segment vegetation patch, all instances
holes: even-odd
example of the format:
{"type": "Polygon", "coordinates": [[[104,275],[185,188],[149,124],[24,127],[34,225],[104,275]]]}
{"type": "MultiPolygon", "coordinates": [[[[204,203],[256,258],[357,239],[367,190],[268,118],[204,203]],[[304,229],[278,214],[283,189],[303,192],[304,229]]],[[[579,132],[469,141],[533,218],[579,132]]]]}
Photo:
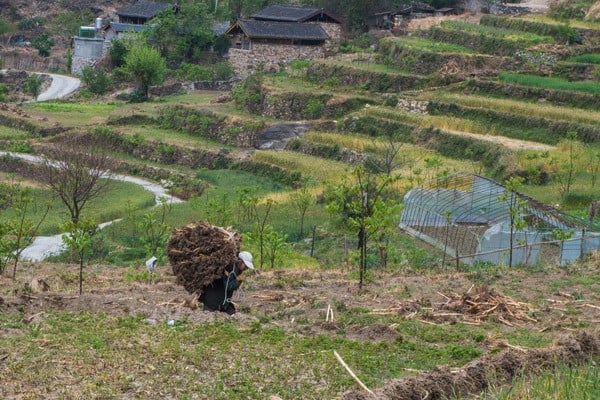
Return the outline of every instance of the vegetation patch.
{"type": "Polygon", "coordinates": [[[500,73],[498,77],[501,82],[511,83],[526,86],[531,86],[555,90],[561,90],[587,93],[596,95],[600,94],[600,85],[594,82],[571,82],[563,78],[548,77],[509,73],[500,73]]]}
{"type": "Polygon", "coordinates": [[[423,88],[432,83],[432,79],[413,75],[388,72],[379,72],[347,65],[324,63],[316,63],[312,62],[306,74],[308,80],[312,82],[330,82],[332,86],[356,86],[366,90],[371,90],[377,92],[396,92],[406,90],[411,90],[423,88]]]}
{"type": "Polygon", "coordinates": [[[461,91],[467,93],[483,93],[491,97],[502,97],[515,98],[532,101],[547,101],[558,106],[564,105],[565,106],[576,107],[584,109],[600,110],[600,94],[594,94],[565,90],[545,88],[545,87],[528,86],[521,84],[484,80],[473,79],[463,82],[453,90],[461,91]]]}

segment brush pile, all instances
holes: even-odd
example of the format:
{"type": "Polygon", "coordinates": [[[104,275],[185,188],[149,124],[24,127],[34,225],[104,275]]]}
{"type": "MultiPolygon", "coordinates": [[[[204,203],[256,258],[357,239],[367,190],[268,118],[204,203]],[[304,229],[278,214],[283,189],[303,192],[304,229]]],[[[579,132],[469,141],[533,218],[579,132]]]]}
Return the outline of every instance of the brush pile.
{"type": "Polygon", "coordinates": [[[237,255],[240,250],[240,242],[241,238],[239,232],[231,228],[224,228],[212,225],[207,222],[201,221],[173,230],[167,244],[167,255],[178,284],[182,285],[190,293],[199,293],[202,287],[222,277],[225,268],[237,260],[237,255]]]}
{"type": "Polygon", "coordinates": [[[468,291],[462,295],[453,294],[448,296],[443,296],[448,300],[439,308],[462,314],[465,320],[469,320],[476,323],[491,317],[500,322],[513,327],[513,321],[528,321],[535,322],[537,321],[529,316],[533,311],[529,305],[525,303],[516,301],[508,296],[502,294],[490,287],[485,285],[472,290],[473,287],[468,291]]]}

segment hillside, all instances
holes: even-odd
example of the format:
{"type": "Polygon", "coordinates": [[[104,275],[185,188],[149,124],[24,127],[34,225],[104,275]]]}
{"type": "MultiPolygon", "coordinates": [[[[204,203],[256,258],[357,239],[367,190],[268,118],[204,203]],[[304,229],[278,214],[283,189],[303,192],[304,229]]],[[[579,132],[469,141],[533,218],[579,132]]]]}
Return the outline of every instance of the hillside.
{"type": "MultiPolygon", "coordinates": [[[[600,288],[598,283],[600,215],[596,214],[600,197],[600,24],[582,20],[558,21],[535,12],[516,15],[483,14],[413,19],[400,32],[378,31],[346,41],[334,55],[312,60],[296,60],[281,68],[209,90],[175,78],[151,89],[148,101],[132,102],[120,78],[109,73],[112,91],[97,96],[86,87],[65,100],[27,103],[21,89],[29,74],[11,70],[5,102],[0,103],[0,151],[20,153],[23,157],[61,154],[66,158],[78,149],[108,157],[110,172],[153,181],[184,201],[163,204],[139,185],[113,182],[83,209],[82,216],[107,225],[90,236],[83,261],[68,250],[39,262],[14,259],[10,245],[18,219],[40,226],[36,236],[60,235],[70,217],[63,202],[47,188],[34,164],[5,155],[0,162],[0,242],[0,398],[280,399],[600,398],[600,288]],[[164,252],[171,231],[199,219],[242,232],[242,249],[254,253],[255,272],[244,272],[242,287],[234,295],[238,314],[202,312],[197,296],[178,284],[164,252]],[[373,206],[383,213],[368,220],[375,228],[361,254],[358,224],[380,187],[385,202],[373,206]],[[143,263],[151,256],[159,258],[157,270],[151,273],[143,263]],[[399,230],[401,207],[412,212],[399,230]],[[436,194],[414,207],[420,195],[436,194]],[[362,388],[349,370],[369,389],[362,388]]],[[[102,7],[109,14],[115,2],[71,2],[69,7],[102,7]]],[[[33,12],[61,13],[42,2],[22,2],[33,12]]]]}

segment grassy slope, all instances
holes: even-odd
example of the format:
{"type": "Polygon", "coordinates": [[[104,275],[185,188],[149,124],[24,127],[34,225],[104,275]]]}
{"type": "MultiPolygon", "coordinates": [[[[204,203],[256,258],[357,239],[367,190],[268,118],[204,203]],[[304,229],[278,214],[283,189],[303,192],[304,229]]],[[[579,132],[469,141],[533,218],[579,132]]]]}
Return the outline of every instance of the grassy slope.
{"type": "MultiPolygon", "coordinates": [[[[275,393],[283,398],[331,398],[356,385],[330,355],[335,348],[370,387],[380,386],[387,380],[442,365],[457,367],[478,356],[499,349],[486,347],[486,339],[504,339],[513,345],[531,347],[549,344],[554,333],[538,327],[508,327],[491,321],[478,328],[462,324],[434,324],[406,319],[398,315],[373,315],[370,311],[390,305],[349,306],[342,300],[333,303],[337,322],[329,329],[323,322],[324,310],[333,295],[327,293],[289,303],[285,296],[273,304],[273,309],[262,309],[255,303],[243,311],[253,318],[227,319],[218,317],[200,322],[182,319],[176,327],[168,327],[163,319],[156,326],[145,323],[142,316],[118,316],[106,312],[44,310],[41,318],[26,324],[22,309],[0,314],[1,371],[11,385],[0,388],[0,397],[18,393],[28,398],[82,396],[88,398],[127,396],[137,398],[262,398],[275,393]],[[381,342],[355,338],[352,333],[378,324],[389,327],[400,335],[394,340],[381,342]]],[[[152,115],[157,107],[179,103],[252,118],[231,106],[209,103],[214,96],[192,94],[144,104],[36,104],[26,107],[27,111],[64,126],[97,125],[112,117],[138,113],[152,115]]],[[[572,268],[552,275],[554,281],[533,289],[532,277],[543,278],[532,271],[473,271],[470,283],[492,283],[521,300],[532,300],[540,307],[552,307],[555,303],[543,301],[550,293],[565,292],[591,302],[598,294],[593,272],[572,268]]],[[[446,279],[450,285],[456,277],[436,274],[439,260],[424,255],[415,247],[402,241],[391,271],[377,271],[362,294],[347,288],[348,296],[364,303],[392,293],[395,301],[416,297],[427,286],[413,287],[407,283],[410,276],[423,276],[425,280],[446,279]],[[393,281],[397,287],[382,289],[381,281],[393,281]]],[[[236,194],[231,188],[258,186],[261,199],[276,198],[278,202],[272,218],[277,227],[290,233],[297,229],[297,221],[286,192],[269,182],[233,172],[200,171],[199,176],[213,184],[205,199],[227,195],[232,202],[236,194]]],[[[313,175],[318,185],[327,180],[340,180],[349,168],[342,163],[285,152],[259,151],[253,158],[313,175]]],[[[295,288],[310,287],[312,279],[329,280],[328,291],[343,295],[336,282],[355,280],[353,271],[344,271],[340,277],[305,275],[299,277],[275,274],[249,280],[247,304],[257,301],[270,302],[259,297],[274,288],[286,294],[295,288]]],[[[322,266],[339,266],[343,259],[342,232],[331,226],[321,204],[310,209],[307,225],[318,224],[317,256],[322,266]]],[[[123,126],[123,134],[141,133],[168,143],[189,146],[219,146],[212,143],[155,127],[123,126]]],[[[174,207],[168,222],[175,227],[197,218],[217,217],[204,208],[188,204],[174,207]]],[[[512,102],[489,102],[486,107],[507,108],[521,114],[542,112],[541,107],[512,102]]],[[[292,262],[281,263],[286,267],[316,267],[297,253],[310,250],[305,242],[299,241],[292,262]]],[[[571,329],[594,326],[551,314],[557,320],[547,319],[548,325],[571,329]]],[[[526,188],[546,202],[556,203],[556,186],[526,188]]],[[[300,90],[303,85],[294,80],[292,85],[284,78],[274,78],[273,88],[300,90]]],[[[594,120],[593,116],[577,113],[561,116],[561,109],[548,111],[559,119],[594,120]]],[[[152,292],[154,287],[119,281],[126,289],[152,292]]],[[[102,281],[106,271],[95,274],[92,269],[88,278],[90,283],[102,281]]],[[[364,142],[352,145],[332,135],[334,142],[347,147],[365,147],[364,142]]],[[[363,68],[375,71],[390,71],[385,65],[367,64],[363,68]]],[[[568,316],[580,313],[575,303],[566,305],[568,316]]],[[[441,120],[423,118],[424,126],[442,124],[441,120]]],[[[73,275],[67,269],[60,278],[72,284],[73,275]]],[[[3,130],[8,138],[19,138],[23,133],[3,130]]],[[[476,101],[480,98],[460,96],[452,101],[476,101]]],[[[243,222],[238,225],[250,230],[251,223],[243,222]]],[[[467,290],[469,284],[454,289],[467,290]]],[[[591,196],[597,195],[597,189],[591,189],[591,196]]],[[[167,293],[165,301],[175,296],[167,293]]]]}

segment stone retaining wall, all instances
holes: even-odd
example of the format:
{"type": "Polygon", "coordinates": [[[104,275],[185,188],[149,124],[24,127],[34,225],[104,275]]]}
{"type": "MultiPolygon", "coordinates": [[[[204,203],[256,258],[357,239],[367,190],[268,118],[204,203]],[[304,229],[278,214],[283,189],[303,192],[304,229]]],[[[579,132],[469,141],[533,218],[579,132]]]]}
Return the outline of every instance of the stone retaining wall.
{"type": "Polygon", "coordinates": [[[250,50],[237,49],[233,48],[229,49],[229,61],[239,77],[245,77],[256,71],[261,64],[265,71],[277,71],[286,63],[292,60],[299,59],[305,59],[324,58],[325,52],[325,48],[321,46],[311,46],[257,43],[253,42],[250,50]]]}

